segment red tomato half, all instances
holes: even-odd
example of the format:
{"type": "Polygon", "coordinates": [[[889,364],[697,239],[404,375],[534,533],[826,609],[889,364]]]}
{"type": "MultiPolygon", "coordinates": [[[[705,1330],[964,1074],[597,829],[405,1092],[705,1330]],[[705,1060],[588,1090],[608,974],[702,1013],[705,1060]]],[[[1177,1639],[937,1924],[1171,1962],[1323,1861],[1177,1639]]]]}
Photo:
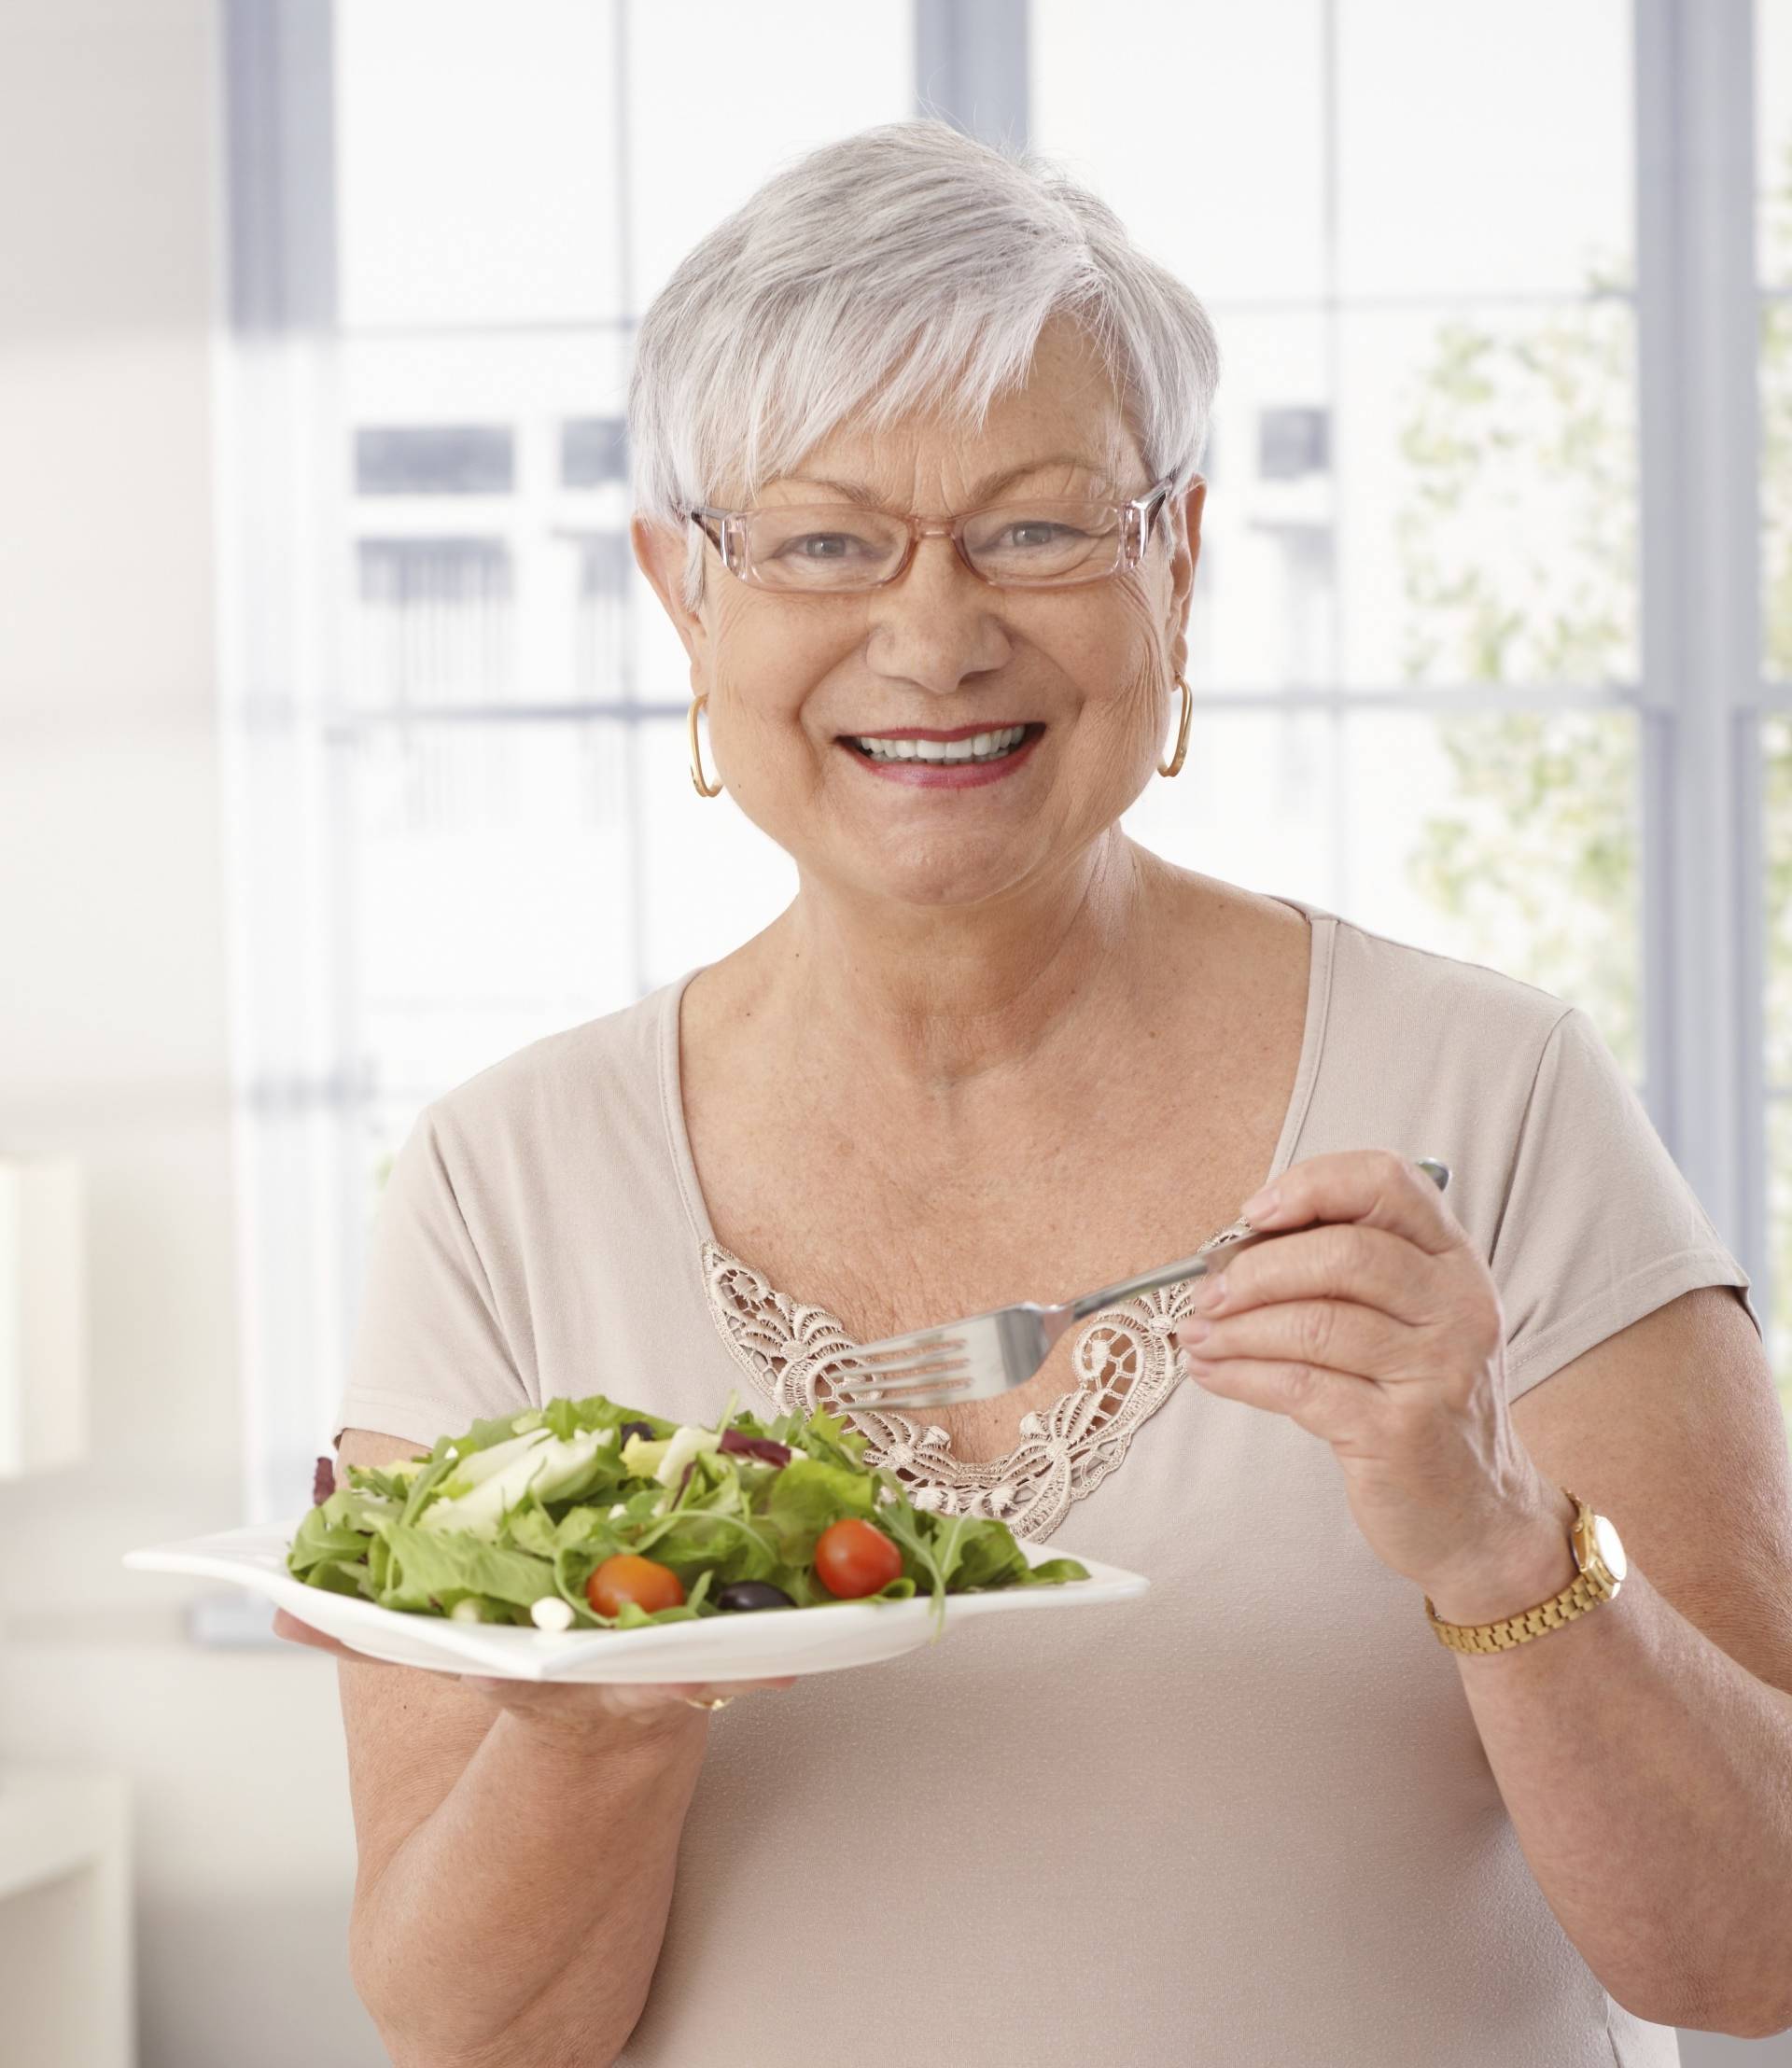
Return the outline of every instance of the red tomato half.
{"type": "Polygon", "coordinates": [[[819,1537],[815,1550],[816,1574],[829,1593],[839,1599],[858,1599],[872,1595],[902,1574],[903,1561],[899,1547],[872,1523],[857,1518],[845,1518],[831,1525],[819,1537]]]}
{"type": "Polygon", "coordinates": [[[614,1619],[624,1601],[632,1601],[649,1614],[685,1603],[685,1592],[677,1575],[664,1565],[636,1554],[617,1554],[604,1560],[592,1573],[586,1586],[587,1600],[595,1613],[614,1619]]]}

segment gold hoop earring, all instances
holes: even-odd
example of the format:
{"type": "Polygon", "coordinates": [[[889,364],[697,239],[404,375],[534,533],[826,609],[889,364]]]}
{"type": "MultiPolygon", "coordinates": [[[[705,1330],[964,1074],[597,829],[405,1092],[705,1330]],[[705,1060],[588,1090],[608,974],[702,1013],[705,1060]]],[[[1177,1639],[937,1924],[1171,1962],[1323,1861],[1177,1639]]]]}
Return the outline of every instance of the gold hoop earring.
{"type": "Polygon", "coordinates": [[[706,692],[693,697],[688,716],[688,733],[691,774],[693,784],[701,796],[711,798],[720,794],[724,786],[720,782],[711,787],[707,783],[703,773],[698,735],[698,712],[707,700],[706,692]]]}
{"type": "Polygon", "coordinates": [[[1173,679],[1183,697],[1183,706],[1175,750],[1170,764],[1157,763],[1158,775],[1173,778],[1182,769],[1185,756],[1192,717],[1193,692],[1179,673],[1173,679]]]}

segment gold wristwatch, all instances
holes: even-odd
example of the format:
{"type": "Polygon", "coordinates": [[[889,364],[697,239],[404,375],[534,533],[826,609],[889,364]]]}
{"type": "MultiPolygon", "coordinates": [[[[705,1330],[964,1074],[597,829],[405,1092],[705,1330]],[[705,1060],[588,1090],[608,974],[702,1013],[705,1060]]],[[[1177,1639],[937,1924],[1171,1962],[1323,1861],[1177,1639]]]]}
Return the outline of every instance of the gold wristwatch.
{"type": "Polygon", "coordinates": [[[1459,1625],[1439,1620],[1427,1596],[1424,1606],[1433,1628],[1442,1644],[1458,1652],[1486,1653],[1510,1648],[1565,1624],[1617,1595],[1627,1572],[1627,1558],[1614,1524],[1563,1488],[1577,1511],[1570,1540],[1577,1569],[1576,1577],[1560,1594],[1517,1615],[1489,1624],[1459,1625]]]}

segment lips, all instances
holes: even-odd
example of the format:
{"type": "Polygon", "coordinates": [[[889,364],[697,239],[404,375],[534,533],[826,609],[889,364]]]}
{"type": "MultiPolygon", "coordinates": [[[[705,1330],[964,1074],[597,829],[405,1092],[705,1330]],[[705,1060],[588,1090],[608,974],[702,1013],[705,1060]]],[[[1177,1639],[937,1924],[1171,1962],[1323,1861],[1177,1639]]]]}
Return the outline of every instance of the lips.
{"type": "Polygon", "coordinates": [[[842,736],[836,743],[858,769],[877,779],[926,789],[966,789],[1003,781],[1026,765],[1043,736],[1043,725],[1026,725],[1021,741],[1004,752],[983,759],[931,757],[900,753],[875,755],[856,743],[856,736],[842,736]]]}
{"type": "Polygon", "coordinates": [[[858,729],[851,733],[843,733],[835,737],[848,741],[859,738],[915,739],[940,742],[948,742],[972,737],[983,733],[999,733],[1019,727],[1043,729],[1042,722],[1018,717],[977,722],[948,730],[917,727],[874,727],[858,729]]]}

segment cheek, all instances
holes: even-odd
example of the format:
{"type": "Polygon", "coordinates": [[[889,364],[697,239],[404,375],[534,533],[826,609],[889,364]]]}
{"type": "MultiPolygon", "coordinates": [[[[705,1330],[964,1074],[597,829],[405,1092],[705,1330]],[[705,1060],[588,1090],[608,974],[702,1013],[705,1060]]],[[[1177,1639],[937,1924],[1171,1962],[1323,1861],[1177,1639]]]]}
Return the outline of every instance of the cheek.
{"type": "Polygon", "coordinates": [[[785,613],[745,608],[731,613],[715,646],[715,704],[722,709],[723,720],[748,747],[774,751],[781,741],[788,751],[792,728],[801,725],[805,705],[835,668],[856,650],[853,628],[809,620],[791,621],[785,613]]]}
{"type": "Polygon", "coordinates": [[[1116,585],[1097,614],[1063,627],[1054,651],[1061,668],[1077,687],[1085,706],[1134,720],[1146,712],[1169,671],[1160,632],[1150,600],[1135,584],[1116,585]]]}

